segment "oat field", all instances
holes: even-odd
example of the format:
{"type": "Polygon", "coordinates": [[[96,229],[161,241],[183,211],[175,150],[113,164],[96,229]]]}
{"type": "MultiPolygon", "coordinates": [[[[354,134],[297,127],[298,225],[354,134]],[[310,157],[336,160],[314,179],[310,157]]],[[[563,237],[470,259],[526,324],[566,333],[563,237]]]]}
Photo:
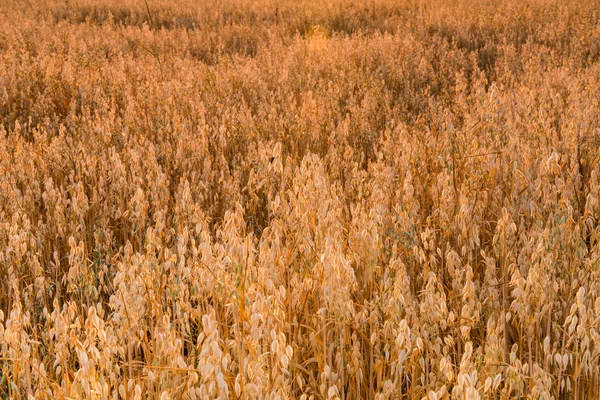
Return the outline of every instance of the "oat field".
{"type": "Polygon", "coordinates": [[[583,0],[1,0],[0,5],[0,399],[600,399],[600,2],[583,0]]]}

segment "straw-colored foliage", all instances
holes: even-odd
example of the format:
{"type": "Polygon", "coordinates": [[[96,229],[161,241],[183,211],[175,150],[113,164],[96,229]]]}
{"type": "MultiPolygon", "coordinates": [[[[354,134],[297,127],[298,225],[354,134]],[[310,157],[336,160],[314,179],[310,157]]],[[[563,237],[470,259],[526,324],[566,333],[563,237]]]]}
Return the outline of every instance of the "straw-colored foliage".
{"type": "Polygon", "coordinates": [[[600,393],[600,5],[599,1],[518,0],[331,0],[176,0],[1,0],[0,11],[0,398],[313,399],[599,399],[600,393]]]}

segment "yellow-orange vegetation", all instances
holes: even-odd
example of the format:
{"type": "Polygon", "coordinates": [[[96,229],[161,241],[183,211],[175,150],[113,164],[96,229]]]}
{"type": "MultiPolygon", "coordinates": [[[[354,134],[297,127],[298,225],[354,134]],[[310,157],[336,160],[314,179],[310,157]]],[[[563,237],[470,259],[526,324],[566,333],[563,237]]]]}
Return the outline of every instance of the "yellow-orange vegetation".
{"type": "Polygon", "coordinates": [[[218,1],[166,0],[1,0],[0,9],[0,398],[315,399],[596,399],[600,397],[600,2],[580,0],[430,0],[222,0],[218,1]]]}

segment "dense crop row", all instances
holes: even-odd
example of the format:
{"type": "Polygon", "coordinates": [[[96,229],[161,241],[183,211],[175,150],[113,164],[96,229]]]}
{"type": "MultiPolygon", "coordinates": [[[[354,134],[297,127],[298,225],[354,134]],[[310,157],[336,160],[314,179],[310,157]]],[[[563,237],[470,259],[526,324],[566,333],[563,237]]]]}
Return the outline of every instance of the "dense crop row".
{"type": "Polygon", "coordinates": [[[497,1],[343,0],[219,1],[3,0],[0,5],[0,398],[283,398],[416,399],[599,398],[600,385],[600,3],[591,1],[515,0],[497,1]]]}

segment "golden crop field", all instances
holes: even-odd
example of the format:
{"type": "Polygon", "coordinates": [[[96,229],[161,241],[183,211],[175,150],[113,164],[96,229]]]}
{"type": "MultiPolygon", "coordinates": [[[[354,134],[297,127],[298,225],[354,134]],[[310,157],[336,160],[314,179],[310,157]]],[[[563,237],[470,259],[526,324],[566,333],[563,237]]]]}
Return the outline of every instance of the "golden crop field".
{"type": "Polygon", "coordinates": [[[512,399],[600,399],[600,2],[583,0],[131,0],[1,0],[0,5],[0,399],[512,399]]]}

